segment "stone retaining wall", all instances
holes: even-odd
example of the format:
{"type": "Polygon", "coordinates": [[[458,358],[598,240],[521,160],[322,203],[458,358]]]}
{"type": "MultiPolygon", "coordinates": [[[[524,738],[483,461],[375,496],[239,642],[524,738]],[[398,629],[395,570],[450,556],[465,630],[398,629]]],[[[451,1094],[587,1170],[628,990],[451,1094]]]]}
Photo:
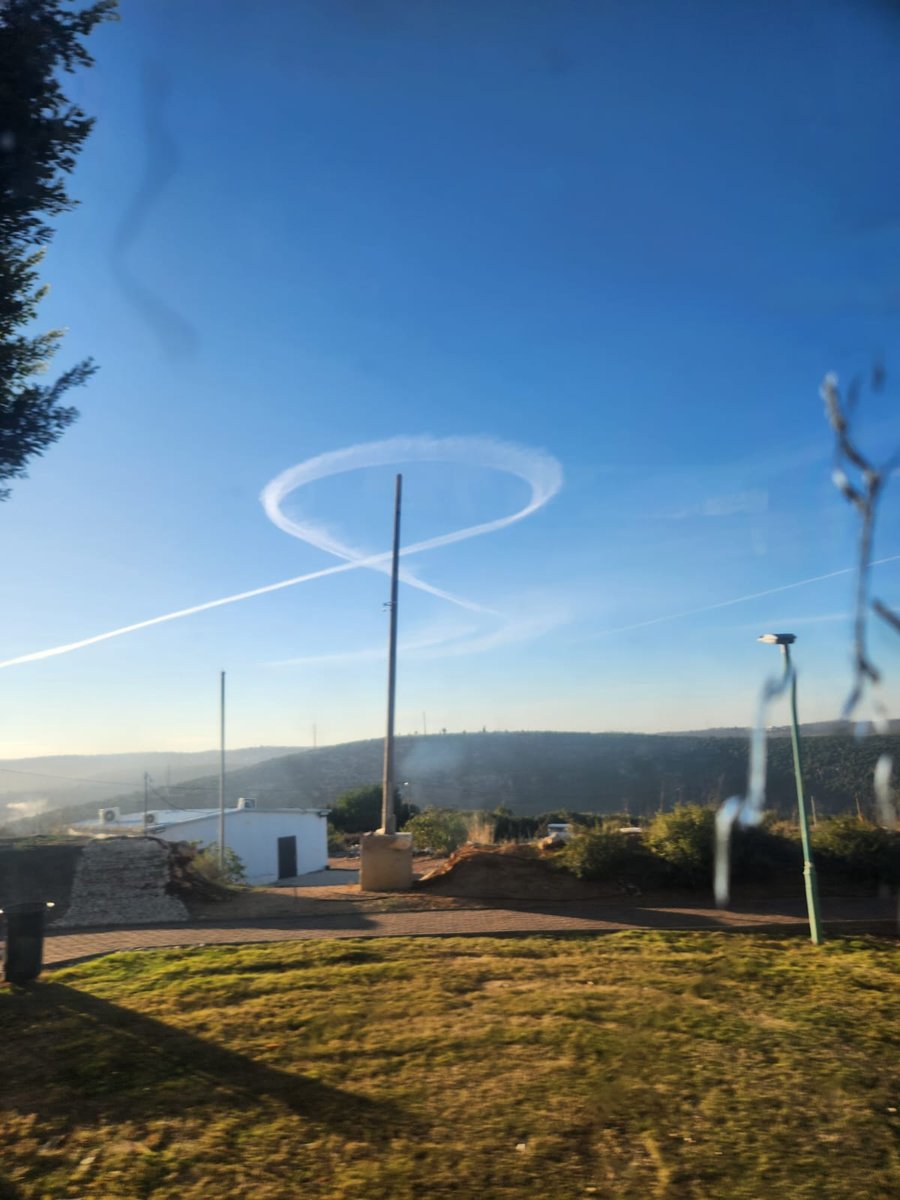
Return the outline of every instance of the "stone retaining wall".
{"type": "Polygon", "coordinates": [[[133,925],[188,921],[188,913],[182,901],[167,891],[171,876],[172,845],[160,839],[123,837],[98,839],[90,842],[84,848],[75,873],[68,910],[56,927],[84,927],[106,925],[133,925]]]}

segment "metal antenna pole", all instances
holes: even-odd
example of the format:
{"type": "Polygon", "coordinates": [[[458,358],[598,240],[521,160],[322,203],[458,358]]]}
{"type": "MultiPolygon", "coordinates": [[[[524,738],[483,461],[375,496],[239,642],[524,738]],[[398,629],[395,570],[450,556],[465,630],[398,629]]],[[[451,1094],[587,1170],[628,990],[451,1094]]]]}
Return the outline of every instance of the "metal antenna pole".
{"type": "Polygon", "coordinates": [[[224,871],[225,857],[225,670],[220,672],[220,759],[219,782],[219,831],[218,835],[219,865],[224,871]]]}
{"type": "Polygon", "coordinates": [[[393,800],[394,748],[394,727],[396,676],[396,655],[399,552],[402,476],[398,474],[396,478],[391,585],[388,668],[387,722],[384,753],[381,833],[392,834],[396,832],[396,825],[393,800]]]}

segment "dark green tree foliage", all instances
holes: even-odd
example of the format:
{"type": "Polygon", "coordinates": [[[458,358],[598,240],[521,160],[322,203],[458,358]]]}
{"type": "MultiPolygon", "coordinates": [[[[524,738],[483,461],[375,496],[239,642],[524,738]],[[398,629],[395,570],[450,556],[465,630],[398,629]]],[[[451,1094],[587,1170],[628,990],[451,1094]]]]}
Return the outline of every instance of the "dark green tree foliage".
{"type": "MultiPolygon", "coordinates": [[[[373,831],[381,825],[382,797],[382,786],[378,783],[346,791],[336,799],[330,814],[332,825],[339,831],[345,833],[360,833],[373,831]]],[[[395,789],[394,796],[394,811],[398,828],[402,828],[410,818],[419,811],[415,805],[404,803],[401,799],[399,790],[395,789]]]]}
{"type": "Polygon", "coordinates": [[[65,176],[70,173],[94,121],[66,98],[60,77],[92,62],[82,41],[98,23],[115,15],[115,0],[97,0],[82,11],[73,11],[59,0],[6,0],[0,4],[0,501],[10,494],[2,482],[25,475],[27,462],[57,440],[78,414],[76,409],[61,402],[69,389],[85,382],[95,369],[91,359],[78,363],[47,385],[35,380],[45,370],[61,339],[62,331],[28,334],[47,288],[38,283],[38,267],[53,230],[50,221],[76,204],[67,194],[65,176]]]}

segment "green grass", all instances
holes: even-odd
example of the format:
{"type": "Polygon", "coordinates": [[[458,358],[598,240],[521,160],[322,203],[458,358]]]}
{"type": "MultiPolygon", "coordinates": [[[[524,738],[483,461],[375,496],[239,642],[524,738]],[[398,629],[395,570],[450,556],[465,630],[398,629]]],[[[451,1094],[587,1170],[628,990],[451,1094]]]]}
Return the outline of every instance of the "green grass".
{"type": "Polygon", "coordinates": [[[0,1168],[0,1198],[67,1200],[103,1198],[405,1200],[445,1197],[607,1197],[622,1200],[859,1200],[895,1200],[900,1194],[900,954],[896,944],[872,939],[834,940],[817,950],[799,938],[643,932],[600,937],[333,941],[122,954],[53,973],[29,991],[0,991],[0,1025],[4,1032],[0,1168]]]}

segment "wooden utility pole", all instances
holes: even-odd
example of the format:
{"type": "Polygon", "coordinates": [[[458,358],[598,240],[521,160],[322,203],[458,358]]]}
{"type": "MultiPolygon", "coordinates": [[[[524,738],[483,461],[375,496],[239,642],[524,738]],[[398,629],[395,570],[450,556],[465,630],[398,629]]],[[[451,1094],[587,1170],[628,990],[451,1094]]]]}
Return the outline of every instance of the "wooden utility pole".
{"type": "Polygon", "coordinates": [[[220,868],[224,869],[225,859],[225,670],[220,672],[220,753],[219,776],[219,838],[218,855],[220,868]]]}
{"type": "Polygon", "coordinates": [[[381,833],[392,834],[396,832],[396,825],[393,798],[394,776],[394,726],[396,679],[396,659],[399,547],[402,482],[402,475],[398,474],[396,478],[391,583],[388,665],[387,720],[384,753],[381,833]]]}

